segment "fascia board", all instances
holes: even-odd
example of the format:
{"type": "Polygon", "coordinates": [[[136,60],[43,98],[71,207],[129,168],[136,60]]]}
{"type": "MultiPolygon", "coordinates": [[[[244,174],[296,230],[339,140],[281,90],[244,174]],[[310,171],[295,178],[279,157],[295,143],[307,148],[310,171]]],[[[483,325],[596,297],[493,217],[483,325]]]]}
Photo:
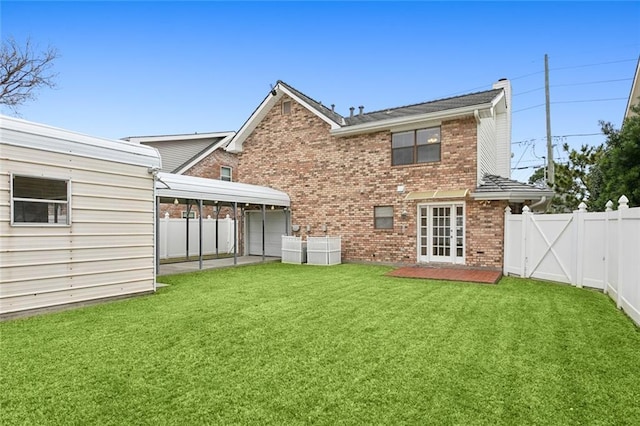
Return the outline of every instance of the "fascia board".
{"type": "Polygon", "coordinates": [[[197,157],[193,160],[174,172],[176,174],[181,174],[188,170],[221,147],[224,147],[234,136],[236,132],[227,132],[225,137],[213,146],[208,149],[204,151],[197,157]]]}
{"type": "Polygon", "coordinates": [[[330,133],[335,136],[349,136],[359,134],[391,129],[395,127],[422,123],[427,121],[442,120],[453,118],[464,115],[472,115],[476,110],[489,109],[492,107],[492,103],[484,103],[486,104],[475,105],[431,113],[402,117],[386,120],[378,121],[340,128],[331,130],[330,133]]]}
{"type": "Polygon", "coordinates": [[[330,119],[318,111],[301,98],[283,86],[279,86],[277,87],[290,97],[295,100],[306,108],[315,115],[330,125],[332,130],[341,128],[340,124],[330,119]]]}
{"type": "Polygon", "coordinates": [[[490,192],[472,193],[471,196],[474,200],[529,200],[540,199],[543,197],[552,197],[555,193],[552,191],[542,191],[538,192],[522,191],[500,191],[496,192],[490,192]]]}
{"type": "Polygon", "coordinates": [[[170,141],[181,141],[202,139],[213,138],[226,137],[230,134],[234,134],[236,132],[214,132],[212,133],[205,133],[191,134],[181,135],[183,134],[175,135],[152,136],[142,137],[132,137],[123,139],[133,143],[148,143],[170,141]]]}
{"type": "Polygon", "coordinates": [[[333,121],[319,112],[305,101],[280,83],[273,89],[277,92],[275,96],[270,93],[267,96],[256,110],[240,129],[236,135],[225,149],[229,152],[236,153],[242,152],[242,146],[244,142],[257,126],[274,104],[282,98],[283,94],[286,94],[314,114],[330,125],[332,129],[340,128],[340,124],[333,121]]]}
{"type": "Polygon", "coordinates": [[[509,107],[506,104],[505,92],[503,91],[493,99],[491,103],[492,107],[493,108],[495,108],[502,100],[505,104],[505,107],[509,107]]]}
{"type": "Polygon", "coordinates": [[[244,142],[257,126],[271,108],[282,96],[282,92],[276,90],[277,94],[275,96],[270,92],[265,98],[254,112],[238,131],[225,149],[227,151],[233,153],[238,153],[242,152],[242,146],[244,142]]]}

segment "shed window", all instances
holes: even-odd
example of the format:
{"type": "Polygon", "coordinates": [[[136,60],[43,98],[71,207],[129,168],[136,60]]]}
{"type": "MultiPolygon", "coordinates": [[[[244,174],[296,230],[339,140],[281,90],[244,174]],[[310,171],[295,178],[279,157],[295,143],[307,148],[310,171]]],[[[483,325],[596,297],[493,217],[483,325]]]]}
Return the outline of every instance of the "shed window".
{"type": "Polygon", "coordinates": [[[65,180],[20,176],[13,175],[11,190],[12,224],[32,224],[69,225],[69,181],[65,180]]]}
{"type": "Polygon", "coordinates": [[[393,206],[375,206],[374,209],[374,229],[393,229],[393,206]]]}
{"type": "Polygon", "coordinates": [[[224,181],[228,181],[231,182],[232,180],[232,168],[227,166],[221,166],[220,179],[224,181]]]}
{"type": "Polygon", "coordinates": [[[441,160],[441,152],[440,127],[429,128],[397,133],[392,133],[392,165],[403,165],[419,163],[436,162],[441,160]]]}

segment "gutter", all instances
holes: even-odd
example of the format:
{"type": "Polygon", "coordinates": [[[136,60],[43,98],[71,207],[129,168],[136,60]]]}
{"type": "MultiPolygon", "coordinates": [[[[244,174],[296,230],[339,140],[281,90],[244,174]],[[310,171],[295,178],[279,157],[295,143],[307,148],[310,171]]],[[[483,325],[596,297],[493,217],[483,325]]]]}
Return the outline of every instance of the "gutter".
{"type": "MultiPolygon", "coordinates": [[[[531,191],[502,191],[498,192],[494,192],[472,193],[471,196],[474,200],[507,200],[511,201],[518,200],[526,200],[539,199],[546,200],[546,196],[547,197],[553,196],[553,192],[542,191],[538,193],[531,191]]],[[[534,205],[538,205],[537,201],[534,205]]]]}
{"type": "Polygon", "coordinates": [[[382,130],[388,130],[393,127],[397,126],[417,124],[425,121],[434,120],[440,120],[458,117],[462,115],[472,115],[479,110],[492,108],[492,102],[436,112],[396,118],[368,123],[364,123],[356,125],[343,127],[330,130],[330,134],[337,137],[348,136],[382,130]]]}

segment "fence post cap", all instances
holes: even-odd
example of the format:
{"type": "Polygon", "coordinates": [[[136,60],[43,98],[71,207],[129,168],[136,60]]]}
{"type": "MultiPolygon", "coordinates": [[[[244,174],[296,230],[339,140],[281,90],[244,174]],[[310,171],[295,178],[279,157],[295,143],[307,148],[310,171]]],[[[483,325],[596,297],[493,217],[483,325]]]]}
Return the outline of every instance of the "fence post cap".
{"type": "Polygon", "coordinates": [[[504,210],[505,210],[505,213],[510,214],[512,212],[512,208],[511,210],[510,206],[506,206],[504,210]]]}
{"type": "Polygon", "coordinates": [[[165,218],[169,218],[170,217],[170,213],[169,212],[165,212],[164,216],[165,218]]]}
{"type": "Polygon", "coordinates": [[[587,210],[587,206],[585,202],[581,202],[578,207],[579,211],[581,212],[585,212],[587,210]]]}
{"type": "Polygon", "coordinates": [[[624,195],[622,195],[618,200],[619,205],[618,208],[618,209],[623,208],[628,208],[628,198],[624,195]]]}
{"type": "Polygon", "coordinates": [[[606,211],[612,211],[613,203],[610,199],[605,205],[606,209],[606,211]]]}
{"type": "Polygon", "coordinates": [[[523,213],[529,213],[530,211],[530,210],[529,206],[525,205],[522,209],[523,213]]]}

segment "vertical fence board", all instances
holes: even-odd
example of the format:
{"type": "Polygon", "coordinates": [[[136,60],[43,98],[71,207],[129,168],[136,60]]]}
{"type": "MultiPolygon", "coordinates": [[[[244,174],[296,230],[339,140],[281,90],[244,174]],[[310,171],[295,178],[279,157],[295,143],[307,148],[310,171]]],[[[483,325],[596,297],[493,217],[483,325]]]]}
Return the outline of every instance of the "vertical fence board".
{"type": "Polygon", "coordinates": [[[503,269],[506,274],[543,279],[603,290],[640,326],[640,207],[626,208],[626,197],[621,197],[619,210],[588,213],[584,205],[574,213],[548,215],[533,215],[525,209],[522,215],[515,215],[505,210],[505,252],[503,269]]]}

